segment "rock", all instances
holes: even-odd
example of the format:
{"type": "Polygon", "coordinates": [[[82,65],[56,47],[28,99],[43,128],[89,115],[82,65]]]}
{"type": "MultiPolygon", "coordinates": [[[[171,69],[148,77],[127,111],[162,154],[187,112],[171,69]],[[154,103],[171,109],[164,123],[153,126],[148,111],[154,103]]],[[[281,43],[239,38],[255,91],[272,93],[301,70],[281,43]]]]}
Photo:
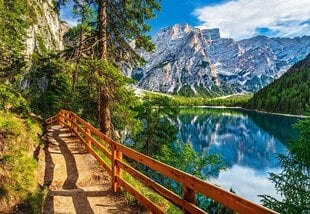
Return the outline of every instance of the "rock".
{"type": "Polygon", "coordinates": [[[68,26],[60,21],[59,16],[55,8],[55,6],[52,0],[31,0],[31,4],[33,8],[34,14],[36,15],[32,14],[33,24],[29,27],[28,32],[25,43],[26,43],[26,48],[25,53],[26,57],[31,58],[32,54],[37,51],[39,54],[48,50],[64,50],[63,34],[68,30],[68,26]]]}
{"type": "Polygon", "coordinates": [[[153,39],[157,50],[153,53],[149,53],[139,50],[139,54],[147,60],[146,65],[134,70],[133,75],[138,74],[139,78],[138,86],[144,89],[169,93],[176,93],[186,95],[184,92],[190,90],[197,95],[208,95],[215,96],[225,94],[255,92],[268,84],[283,74],[296,62],[306,57],[310,50],[310,36],[306,36],[294,38],[269,38],[265,36],[258,36],[248,39],[237,41],[230,38],[221,38],[219,29],[206,29],[202,30],[192,27],[187,24],[180,24],[162,29],[153,39]]]}

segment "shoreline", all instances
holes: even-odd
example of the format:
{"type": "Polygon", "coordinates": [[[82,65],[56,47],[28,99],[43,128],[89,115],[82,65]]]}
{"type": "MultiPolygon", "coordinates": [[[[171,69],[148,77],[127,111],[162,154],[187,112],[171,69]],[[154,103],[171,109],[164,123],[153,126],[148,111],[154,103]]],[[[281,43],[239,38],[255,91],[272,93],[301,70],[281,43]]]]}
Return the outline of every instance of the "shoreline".
{"type": "Polygon", "coordinates": [[[269,112],[258,110],[249,109],[245,108],[240,108],[246,111],[252,111],[263,114],[270,114],[282,116],[293,117],[304,119],[306,118],[310,118],[310,116],[302,115],[287,114],[283,113],[269,112]]]}
{"type": "Polygon", "coordinates": [[[212,106],[204,105],[202,106],[179,106],[179,108],[205,108],[222,109],[239,109],[241,110],[255,112],[263,114],[269,114],[283,116],[299,118],[301,119],[310,118],[310,116],[302,115],[287,114],[283,113],[269,112],[253,109],[249,109],[238,106],[212,106]]]}

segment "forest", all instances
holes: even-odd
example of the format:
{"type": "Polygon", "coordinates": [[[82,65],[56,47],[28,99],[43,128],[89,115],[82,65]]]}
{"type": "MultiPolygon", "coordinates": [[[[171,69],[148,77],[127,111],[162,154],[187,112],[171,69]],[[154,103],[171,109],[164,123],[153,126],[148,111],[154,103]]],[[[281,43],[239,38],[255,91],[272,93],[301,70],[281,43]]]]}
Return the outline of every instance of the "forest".
{"type": "Polygon", "coordinates": [[[300,61],[290,68],[284,75],[256,93],[254,95],[252,99],[251,98],[247,104],[243,105],[248,108],[261,110],[271,112],[294,114],[301,115],[306,114],[309,108],[310,104],[310,54],[304,60],[300,61]]]}
{"type": "MultiPolygon", "coordinates": [[[[199,168],[206,164],[216,165],[221,162],[217,156],[202,156],[196,153],[191,146],[178,142],[179,153],[172,153],[177,129],[170,124],[168,118],[173,118],[177,111],[172,101],[161,97],[147,95],[142,99],[136,96],[130,86],[135,81],[124,76],[120,69],[126,66],[134,66],[144,62],[128,43],[134,39],[136,48],[143,48],[150,51],[154,49],[149,36],[144,35],[151,29],[144,21],[155,17],[154,12],[160,9],[159,1],[127,1],[121,2],[107,1],[73,1],[73,10],[76,16],[80,21],[76,27],[71,28],[64,36],[69,42],[63,51],[58,51],[48,45],[40,35],[34,53],[30,56],[25,56],[27,29],[39,22],[35,17],[43,14],[39,7],[35,7],[37,0],[27,0],[17,1],[0,1],[0,28],[2,32],[0,36],[1,45],[0,60],[0,163],[1,167],[0,176],[0,207],[6,210],[19,209],[19,205],[31,213],[38,213],[42,208],[47,192],[46,186],[37,186],[36,175],[38,168],[37,156],[30,153],[43,146],[42,133],[44,119],[56,113],[61,109],[69,109],[82,117],[99,128],[102,132],[116,140],[122,142],[129,137],[135,142],[132,147],[152,157],[186,171],[197,169],[197,177],[206,178],[200,172],[199,168]],[[189,161],[184,165],[175,165],[174,159],[181,155],[189,161]]],[[[68,1],[55,1],[54,9],[56,11],[68,1]]],[[[145,193],[145,188],[138,185],[145,193]]],[[[179,186],[176,191],[182,192],[179,186]]],[[[174,188],[174,184],[166,184],[174,188]]],[[[151,195],[152,199],[159,196],[151,195]]]]}
{"type": "MultiPolygon", "coordinates": [[[[285,75],[253,96],[235,96],[224,99],[218,98],[187,98],[179,96],[170,97],[151,94],[137,97],[131,86],[136,82],[123,74],[122,70],[143,64],[144,60],[135,52],[135,48],[143,48],[148,51],[153,51],[155,47],[147,33],[151,30],[147,21],[156,17],[155,13],[161,10],[160,0],[114,1],[72,0],[74,14],[78,20],[78,25],[69,29],[64,36],[66,43],[64,50],[59,50],[44,41],[44,34],[36,38],[37,43],[34,52],[31,56],[25,54],[27,48],[25,42],[30,27],[40,23],[40,15],[44,14],[37,0],[0,0],[0,167],[0,206],[11,211],[19,205],[26,207],[30,213],[39,213],[42,208],[48,187],[39,186],[36,180],[38,165],[37,156],[35,152],[37,148],[44,147],[45,143],[42,137],[44,128],[44,119],[56,113],[61,109],[67,109],[74,112],[118,142],[126,143],[136,150],[205,180],[209,179],[209,175],[201,172],[206,165],[215,167],[218,171],[224,169],[220,157],[196,152],[190,144],[177,141],[177,128],[171,123],[178,113],[178,106],[213,105],[240,106],[244,105],[248,108],[277,112],[296,114],[305,114],[310,102],[310,56],[305,60],[298,63],[285,75]],[[135,47],[129,44],[135,40],[135,47]],[[187,161],[178,162],[180,158],[187,161]]],[[[303,122],[298,126],[302,131],[298,146],[292,146],[292,157],[295,162],[309,165],[309,151],[300,149],[309,143],[309,122],[303,122]]],[[[165,187],[180,195],[183,191],[182,187],[148,169],[137,165],[137,169],[156,180],[160,180],[165,187]]],[[[198,195],[197,205],[211,212],[231,213],[231,211],[210,199],[198,195]]],[[[263,202],[266,206],[280,211],[290,209],[295,205],[290,203],[290,208],[282,207],[283,203],[264,195],[263,202]]],[[[63,0],[53,1],[53,11],[58,14],[60,7],[69,1],[63,0]]],[[[273,174],[272,179],[279,183],[279,191],[285,191],[286,183],[273,174]]],[[[166,205],[172,214],[181,211],[174,206],[166,205]]],[[[160,199],[146,191],[151,198],[160,199]]],[[[309,197],[306,192],[299,198],[309,197]]],[[[304,173],[304,168],[297,168],[300,172],[304,173]]],[[[288,198],[296,194],[288,192],[288,198]]],[[[284,171],[282,176],[287,176],[288,171],[284,171]]],[[[282,157],[284,165],[287,157],[282,157]]],[[[308,201],[303,203],[307,209],[308,201]]]]}

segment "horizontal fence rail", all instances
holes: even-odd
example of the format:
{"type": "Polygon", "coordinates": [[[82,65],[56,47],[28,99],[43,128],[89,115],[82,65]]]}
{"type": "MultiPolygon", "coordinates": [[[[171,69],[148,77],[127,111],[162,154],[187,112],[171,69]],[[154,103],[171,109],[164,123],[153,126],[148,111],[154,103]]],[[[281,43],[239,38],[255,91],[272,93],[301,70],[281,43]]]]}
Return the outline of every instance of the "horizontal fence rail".
{"type": "Polygon", "coordinates": [[[95,157],[99,163],[108,173],[112,179],[112,188],[115,193],[122,188],[131,194],[148,209],[154,213],[165,213],[162,208],[131,186],[122,176],[122,171],[126,172],[142,183],[156,192],[183,210],[184,213],[207,213],[196,205],[196,193],[199,193],[218,202],[228,208],[236,212],[248,214],[253,213],[258,214],[263,213],[267,214],[276,212],[220,188],[214,185],[175,168],[136,151],[124,145],[114,141],[108,137],[74,113],[62,109],[59,113],[47,119],[45,123],[49,126],[57,124],[68,127],[79,139],[86,147],[89,153],[95,157]],[[138,162],[143,165],[183,185],[183,198],[163,186],[142,173],[123,160],[123,156],[138,162]],[[104,156],[99,155],[98,151],[102,153],[104,156]]]}

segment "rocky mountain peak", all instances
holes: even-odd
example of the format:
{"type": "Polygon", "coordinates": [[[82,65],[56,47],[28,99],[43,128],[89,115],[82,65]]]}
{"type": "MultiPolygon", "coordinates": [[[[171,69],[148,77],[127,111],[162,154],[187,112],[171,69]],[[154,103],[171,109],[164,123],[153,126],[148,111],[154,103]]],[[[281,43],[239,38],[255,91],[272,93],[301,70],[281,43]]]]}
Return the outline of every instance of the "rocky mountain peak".
{"type": "Polygon", "coordinates": [[[193,27],[187,24],[179,24],[162,29],[153,39],[157,50],[153,53],[142,53],[142,55],[147,61],[146,65],[138,70],[140,79],[138,85],[145,89],[170,93],[176,93],[186,95],[208,95],[215,96],[223,94],[255,92],[268,84],[275,79],[279,77],[288,70],[291,65],[305,57],[310,51],[310,36],[306,36],[298,38],[269,38],[265,36],[259,36],[239,41],[229,38],[221,38],[220,33],[220,29],[205,29],[201,30],[193,27]]]}
{"type": "Polygon", "coordinates": [[[220,32],[219,28],[216,28],[212,29],[205,29],[201,30],[202,33],[207,40],[216,40],[221,38],[220,33],[220,32]]]}

